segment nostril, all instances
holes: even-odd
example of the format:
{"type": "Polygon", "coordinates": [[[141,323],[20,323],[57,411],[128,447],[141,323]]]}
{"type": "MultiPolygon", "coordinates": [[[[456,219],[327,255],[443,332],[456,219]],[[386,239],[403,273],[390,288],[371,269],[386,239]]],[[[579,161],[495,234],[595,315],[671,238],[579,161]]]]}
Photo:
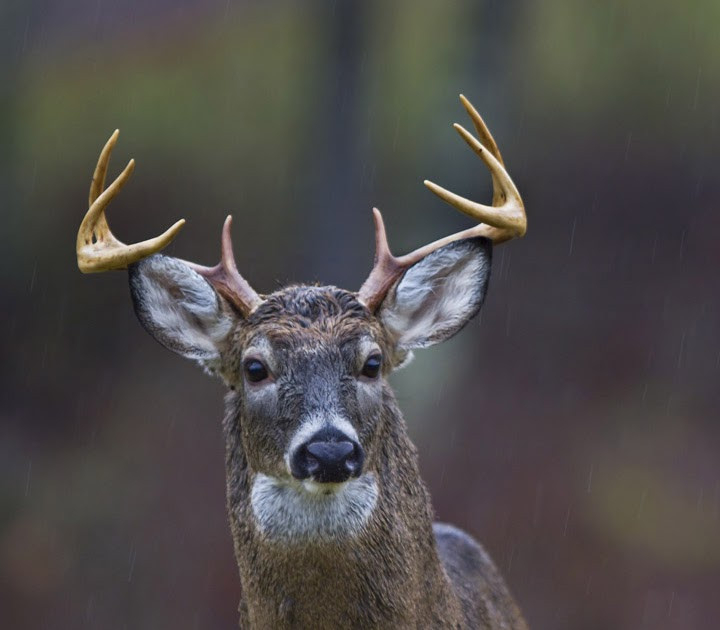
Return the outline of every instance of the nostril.
{"type": "Polygon", "coordinates": [[[320,462],[305,448],[304,460],[305,462],[305,470],[308,475],[313,475],[319,470],[320,466],[320,462]]]}
{"type": "Polygon", "coordinates": [[[350,475],[356,477],[360,475],[364,464],[365,454],[360,444],[355,444],[352,455],[346,459],[345,466],[350,475]]]}
{"type": "Polygon", "coordinates": [[[308,450],[307,445],[303,445],[296,449],[290,459],[290,471],[293,477],[299,480],[306,479],[316,474],[321,469],[321,464],[308,450]]]}

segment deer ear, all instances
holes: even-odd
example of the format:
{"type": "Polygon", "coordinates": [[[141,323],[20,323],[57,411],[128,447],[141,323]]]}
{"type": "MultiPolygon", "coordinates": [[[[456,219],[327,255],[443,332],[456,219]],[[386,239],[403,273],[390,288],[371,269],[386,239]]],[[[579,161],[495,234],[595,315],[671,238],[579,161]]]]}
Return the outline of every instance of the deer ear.
{"type": "Polygon", "coordinates": [[[217,368],[220,360],[221,347],[237,318],[230,308],[205,279],[180,260],[160,255],[154,255],[129,266],[130,286],[135,312],[143,327],[163,346],[187,358],[196,360],[209,369],[217,368]]]}
{"type": "Polygon", "coordinates": [[[397,350],[404,352],[417,348],[427,347],[448,339],[460,330],[479,310],[485,297],[491,266],[492,242],[483,236],[453,242],[433,252],[407,270],[388,293],[378,312],[378,316],[386,328],[395,339],[397,350]]]}

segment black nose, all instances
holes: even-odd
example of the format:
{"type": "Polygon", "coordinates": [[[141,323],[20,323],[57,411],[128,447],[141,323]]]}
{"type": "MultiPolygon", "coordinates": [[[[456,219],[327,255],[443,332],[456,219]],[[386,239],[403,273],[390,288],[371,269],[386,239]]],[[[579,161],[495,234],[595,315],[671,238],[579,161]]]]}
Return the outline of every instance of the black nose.
{"type": "Polygon", "coordinates": [[[323,483],[340,483],[348,480],[351,476],[356,477],[360,475],[364,459],[363,449],[357,442],[338,432],[339,435],[318,434],[297,448],[295,453],[291,458],[291,471],[294,477],[301,480],[311,478],[315,481],[323,483]]]}

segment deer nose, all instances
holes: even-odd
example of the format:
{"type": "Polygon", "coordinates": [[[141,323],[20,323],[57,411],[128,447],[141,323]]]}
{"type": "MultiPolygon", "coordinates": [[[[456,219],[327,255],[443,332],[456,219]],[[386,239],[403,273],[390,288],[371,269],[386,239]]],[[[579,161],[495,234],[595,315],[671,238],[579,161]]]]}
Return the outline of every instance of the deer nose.
{"type": "Polygon", "coordinates": [[[346,481],[351,477],[356,477],[360,475],[364,459],[364,453],[362,447],[355,441],[343,436],[344,439],[326,439],[324,435],[321,439],[311,439],[298,447],[290,462],[291,471],[294,477],[301,480],[311,478],[316,482],[325,483],[341,483],[346,481]]]}

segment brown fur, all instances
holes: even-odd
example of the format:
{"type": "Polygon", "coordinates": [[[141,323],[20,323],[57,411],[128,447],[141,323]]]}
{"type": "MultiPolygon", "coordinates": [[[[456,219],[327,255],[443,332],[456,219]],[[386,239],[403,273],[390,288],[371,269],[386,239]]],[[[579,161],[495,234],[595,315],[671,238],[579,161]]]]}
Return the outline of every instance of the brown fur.
{"type": "MultiPolygon", "coordinates": [[[[446,312],[423,304],[420,321],[430,321],[414,346],[402,347],[402,329],[387,327],[382,311],[372,314],[352,293],[333,287],[291,286],[269,295],[247,319],[234,312],[201,278],[176,259],[154,256],[131,267],[131,289],[137,315],[147,330],[164,345],[218,373],[229,387],[223,426],[226,444],[227,505],[241,583],[240,627],[265,630],[358,628],[397,629],[409,628],[526,629],[526,624],[490,558],[472,538],[451,526],[434,525],[430,498],[419,474],[417,455],[392,392],[384,377],[403,361],[411,348],[438,342],[456,332],[481,307],[481,292],[465,301],[456,292],[449,295],[454,319],[428,320],[426,314],[446,312]],[[346,515],[333,521],[335,534],[281,539],[260,528],[252,498],[254,483],[263,476],[294,484],[285,460],[291,440],[310,418],[340,418],[347,430],[354,433],[366,454],[362,474],[377,481],[377,496],[357,530],[342,530],[346,515]],[[243,364],[249,351],[261,353],[272,369],[260,385],[249,382],[243,364]],[[364,380],[361,372],[371,348],[381,349],[383,374],[364,380]]],[[[406,286],[428,288],[429,299],[442,299],[442,291],[423,280],[422,268],[406,286]]],[[[457,257],[482,251],[482,242],[453,244],[457,257]]],[[[305,502],[282,526],[291,527],[307,515],[305,502]]],[[[446,271],[429,257],[427,268],[443,279],[446,271]]],[[[282,518],[293,509],[280,501],[282,518]]],[[[484,291],[487,275],[476,284],[484,291]]]]}
{"type": "MultiPolygon", "coordinates": [[[[490,558],[475,541],[458,530],[444,528],[438,537],[433,531],[431,500],[419,474],[416,450],[411,442],[391,389],[384,385],[381,415],[374,436],[375,453],[368,463],[380,481],[380,498],[367,526],[359,537],[345,541],[288,546],[265,540],[255,525],[249,499],[254,470],[248,463],[242,437],[243,416],[242,389],[228,394],[224,429],[226,440],[227,504],[243,592],[239,609],[242,628],[519,628],[526,626],[490,558]]],[[[236,343],[246,334],[264,332],[282,346],[284,340],[296,345],[347,341],[368,329],[383,340],[383,330],[374,318],[346,292],[325,291],[309,300],[300,286],[274,294],[251,320],[236,343]]],[[[383,341],[384,351],[391,352],[388,340],[383,341]]]]}

